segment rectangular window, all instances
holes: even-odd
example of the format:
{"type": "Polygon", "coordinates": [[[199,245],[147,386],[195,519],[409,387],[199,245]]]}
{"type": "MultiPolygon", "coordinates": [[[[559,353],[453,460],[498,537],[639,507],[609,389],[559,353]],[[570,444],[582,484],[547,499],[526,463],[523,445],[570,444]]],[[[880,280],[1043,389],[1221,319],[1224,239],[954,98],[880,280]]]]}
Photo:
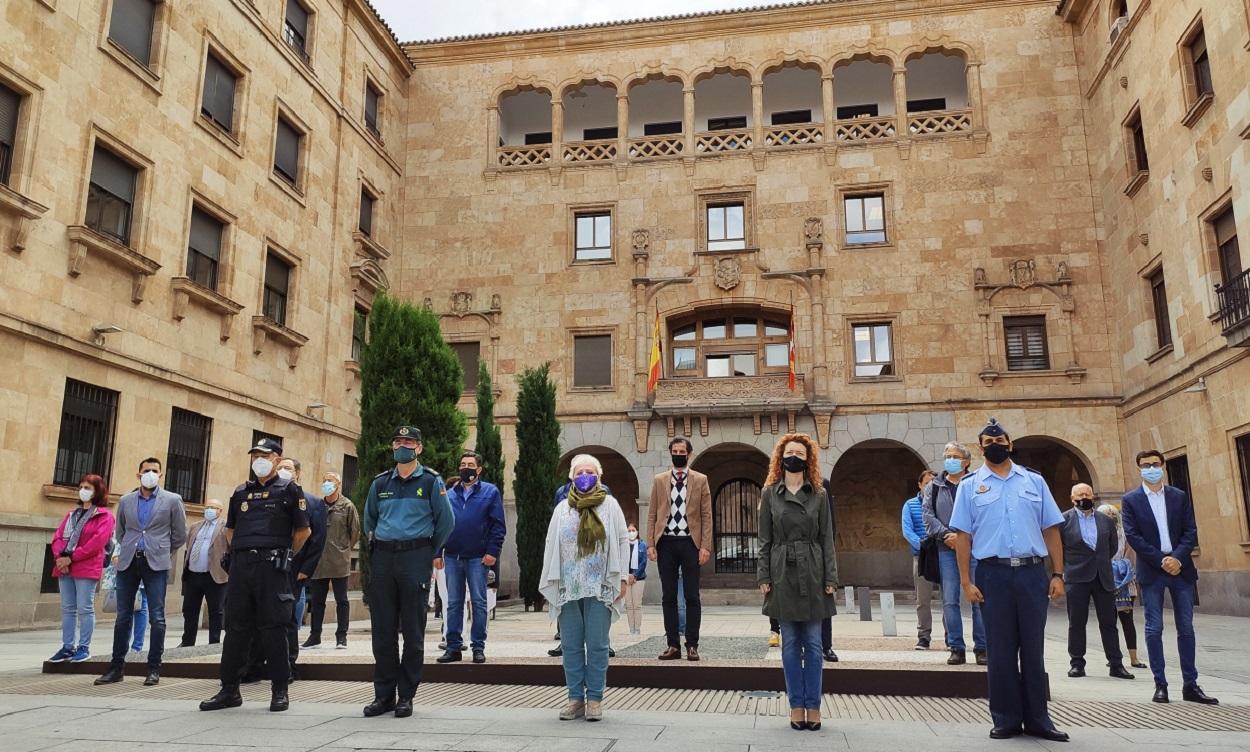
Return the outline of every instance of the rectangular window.
{"type": "Polygon", "coordinates": [[[612,383],[612,335],[602,335],[580,335],[574,337],[574,375],[573,384],[574,388],[595,387],[609,387],[612,383]]]}
{"type": "Polygon", "coordinates": [[[233,132],[233,116],[235,96],[238,78],[218,57],[210,52],[207,56],[203,94],[200,113],[228,133],[233,132]]]}
{"type": "Polygon", "coordinates": [[[12,162],[16,139],[17,127],[22,97],[16,92],[0,83],[0,184],[7,185],[11,175],[12,162]]]}
{"type": "Polygon", "coordinates": [[[1240,479],[1241,491],[1243,502],[1243,510],[1250,522],[1250,434],[1246,434],[1236,438],[1235,442],[1240,479]]]}
{"type": "Polygon", "coordinates": [[[1243,270],[1233,209],[1230,205],[1226,210],[1211,221],[1215,234],[1222,282],[1226,284],[1233,280],[1241,274],[1243,270]]]}
{"type": "Polygon", "coordinates": [[[525,145],[546,145],[552,143],[552,132],[542,132],[526,133],[524,140],[525,145]]]}
{"type": "Polygon", "coordinates": [[[612,258],[612,219],[611,212],[575,213],[575,261],[608,260],[612,258]]]}
{"type": "Polygon", "coordinates": [[[110,476],[118,399],[117,392],[70,379],[66,379],[54,471],[53,484],[61,486],[76,486],[84,474],[100,474],[107,482],[110,476]]]}
{"type": "Polygon", "coordinates": [[[376,136],[381,136],[378,123],[379,119],[380,102],[382,95],[371,83],[366,82],[364,118],[367,129],[376,136]]]}
{"type": "Polygon", "coordinates": [[[342,480],[341,494],[349,496],[354,495],[358,474],[358,463],[357,459],[354,455],[344,454],[341,476],[342,480]]]}
{"type": "Polygon", "coordinates": [[[309,58],[307,40],[309,17],[308,10],[296,0],[287,0],[284,20],[283,35],[284,39],[290,48],[306,62],[309,58]]]}
{"type": "Polygon", "coordinates": [[[947,100],[944,98],[928,98],[924,99],[912,100],[907,101],[907,112],[912,113],[916,112],[939,111],[947,109],[947,100]]]}
{"type": "Polygon", "coordinates": [[[1151,293],[1156,332],[1157,344],[1159,348],[1172,344],[1167,296],[1162,267],[1148,277],[1151,293]]]}
{"type": "Polygon", "coordinates": [[[651,123],[644,124],[644,136],[651,136],[681,134],[683,131],[683,125],[681,121],[669,121],[671,122],[651,123]]]}
{"type": "Polygon", "coordinates": [[[870,104],[863,104],[836,107],[836,119],[843,120],[867,117],[876,117],[880,114],[878,104],[872,103],[870,104]]]}
{"type": "Polygon", "coordinates": [[[358,229],[363,234],[371,237],[374,209],[376,198],[371,195],[367,189],[362,188],[360,196],[360,205],[358,229]]]}
{"type": "Polygon", "coordinates": [[[303,136],[292,124],[283,117],[279,115],[277,123],[274,163],[274,171],[292,185],[297,185],[298,181],[301,144],[303,136]]]}
{"type": "Polygon", "coordinates": [[[458,358],[463,370],[463,386],[465,392],[472,392],[476,390],[478,383],[480,352],[480,342],[457,342],[450,345],[458,358]]]}
{"type": "Polygon", "coordinates": [[[1125,124],[1126,133],[1131,145],[1131,162],[1130,166],[1133,173],[1139,173],[1148,171],[1149,167],[1143,126],[1140,111],[1136,111],[1125,124]]]}
{"type": "Polygon", "coordinates": [[[675,371],[687,371],[697,368],[697,352],[696,348],[682,347],[673,348],[673,366],[675,371]]]}
{"type": "Polygon", "coordinates": [[[1045,316],[1036,315],[1004,317],[1003,322],[1008,371],[1048,370],[1050,368],[1047,343],[1045,316]]]}
{"type": "Polygon", "coordinates": [[[856,324],[852,328],[855,363],[854,374],[856,378],[871,378],[895,375],[892,339],[892,326],[889,322],[856,324]]]}
{"type": "Polygon", "coordinates": [[[788,368],[789,362],[789,343],[783,344],[765,344],[765,368],[788,368]]]}
{"type": "Polygon", "coordinates": [[[84,224],[97,232],[112,237],[124,245],[129,245],[133,206],[137,182],[138,170],[98,144],[94,150],[86,213],[84,224]]]}
{"type": "Polygon", "coordinates": [[[353,312],[352,336],[351,343],[351,360],[359,362],[366,342],[368,321],[368,311],[356,306],[353,312]]]}
{"type": "Polygon", "coordinates": [[[1187,456],[1182,454],[1165,461],[1168,484],[1181,490],[1192,499],[1189,468],[1187,456]]]}
{"type": "Polygon", "coordinates": [[[592,140],[609,140],[618,138],[618,130],[616,126],[609,127],[589,128],[583,129],[583,140],[589,141],[592,140]]]}
{"type": "Polygon", "coordinates": [[[731,204],[711,204],[707,206],[707,238],[708,250],[731,250],[746,248],[744,212],[744,204],[740,203],[731,204]]]}
{"type": "Polygon", "coordinates": [[[113,0],[108,38],[145,66],[150,65],[153,31],[157,3],[152,0],[113,0]]]}
{"type": "Polygon", "coordinates": [[[1195,100],[1204,96],[1210,96],[1214,94],[1211,67],[1204,31],[1200,23],[1185,46],[1186,61],[1190,67],[1194,89],[1195,100]]]}
{"type": "Polygon", "coordinates": [[[205,499],[205,488],[211,432],[212,419],[193,412],[173,407],[165,473],[165,484],[168,489],[182,496],[185,503],[202,503],[205,499]]]}
{"type": "Polygon", "coordinates": [[[854,196],[845,196],[844,201],[844,210],[847,245],[885,243],[887,240],[884,211],[884,193],[879,193],[854,196]]]}
{"type": "Polygon", "coordinates": [[[734,130],[745,129],[747,126],[747,120],[746,116],[731,116],[733,117],[709,118],[708,123],[708,131],[729,130],[734,130]]]}
{"type": "Polygon", "coordinates": [[[775,126],[779,125],[800,124],[805,124],[813,122],[810,108],[803,110],[797,110],[778,112],[771,114],[771,124],[775,126]]]}
{"type": "Polygon", "coordinates": [[[271,251],[267,254],[263,295],[263,315],[272,321],[280,325],[285,325],[287,314],[287,304],[290,278],[291,266],[271,251]]]}
{"type": "Polygon", "coordinates": [[[201,286],[213,290],[217,288],[224,224],[198,207],[192,208],[186,276],[201,286]]]}

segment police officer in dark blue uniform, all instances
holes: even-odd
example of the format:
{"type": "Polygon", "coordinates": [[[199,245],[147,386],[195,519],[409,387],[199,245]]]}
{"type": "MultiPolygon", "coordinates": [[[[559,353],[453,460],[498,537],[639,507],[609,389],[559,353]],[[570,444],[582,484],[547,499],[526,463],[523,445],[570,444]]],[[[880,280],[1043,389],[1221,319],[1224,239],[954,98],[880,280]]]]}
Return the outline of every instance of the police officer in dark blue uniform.
{"type": "Polygon", "coordinates": [[[292,551],[298,552],[310,536],[306,502],[302,491],[295,482],[278,477],[276,466],[282,451],[281,443],[273,438],[262,438],[249,452],[256,479],[239,486],[230,498],[226,524],[226,535],[231,547],[230,577],[227,587],[225,618],[226,630],[220,668],[221,688],[217,694],[200,704],[200,709],[207,711],[240,706],[239,677],[248,659],[253,632],[258,632],[263,643],[272,684],[270,711],[286,711],[289,706],[287,691],[290,667],[287,655],[286,626],[291,619],[294,605],[290,574],[292,551]]]}
{"type": "Polygon", "coordinates": [[[441,476],[417,462],[423,447],[421,433],[415,426],[406,425],[396,428],[391,442],[396,467],[378,474],[371,483],[364,510],[363,530],[370,543],[370,610],[373,654],[375,661],[375,700],[364,708],[365,717],[374,717],[393,710],[396,717],[410,717],[415,692],[420,683],[424,654],[423,648],[429,585],[433,568],[434,551],[442,548],[454,529],[454,514],[441,476]],[[404,644],[401,660],[397,638],[402,631],[404,644]]]}
{"type": "Polygon", "coordinates": [[[989,737],[1001,740],[1022,734],[1065,743],[1069,735],[1056,729],[1047,709],[1047,691],[1044,661],[1044,633],[1049,601],[1063,597],[1063,550],[1060,529],[1064,519],[1043,477],[1011,461],[1012,442],[1006,431],[992,417],[979,434],[979,443],[986,462],[975,472],[965,476],[957,490],[948,528],[956,531],[956,555],[963,589],[973,604],[981,603],[987,646],[989,702],[993,725],[989,737]],[[970,574],[972,557],[978,560],[974,585],[970,574]],[[1043,562],[1049,554],[1051,570],[1048,574],[1043,562]]]}

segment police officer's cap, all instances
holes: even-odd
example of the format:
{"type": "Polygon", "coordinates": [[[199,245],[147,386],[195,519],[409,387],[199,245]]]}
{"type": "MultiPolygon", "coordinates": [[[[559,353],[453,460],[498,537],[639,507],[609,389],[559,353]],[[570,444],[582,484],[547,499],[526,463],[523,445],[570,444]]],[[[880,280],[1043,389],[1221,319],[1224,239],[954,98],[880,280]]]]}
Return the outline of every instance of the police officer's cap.
{"type": "Polygon", "coordinates": [[[395,429],[392,440],[399,439],[413,439],[417,441],[422,441],[422,436],[420,431],[417,427],[410,425],[401,425],[395,429]]]}
{"type": "Polygon", "coordinates": [[[257,452],[272,453],[282,455],[282,445],[280,440],[272,437],[265,437],[258,440],[255,444],[249,451],[249,453],[257,452]]]}
{"type": "Polygon", "coordinates": [[[1008,434],[998,422],[996,418],[990,417],[985,427],[983,427],[978,435],[978,439],[988,436],[992,438],[1001,437],[1009,438],[1008,434]]]}

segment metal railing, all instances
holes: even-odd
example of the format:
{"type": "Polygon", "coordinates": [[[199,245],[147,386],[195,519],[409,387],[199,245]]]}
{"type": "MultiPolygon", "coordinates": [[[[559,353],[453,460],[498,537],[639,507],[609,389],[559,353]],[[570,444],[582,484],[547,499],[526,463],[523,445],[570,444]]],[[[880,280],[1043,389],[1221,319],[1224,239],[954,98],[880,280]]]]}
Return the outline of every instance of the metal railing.
{"type": "Polygon", "coordinates": [[[1250,268],[1215,288],[1218,300],[1220,320],[1224,334],[1250,321],[1250,268]]]}

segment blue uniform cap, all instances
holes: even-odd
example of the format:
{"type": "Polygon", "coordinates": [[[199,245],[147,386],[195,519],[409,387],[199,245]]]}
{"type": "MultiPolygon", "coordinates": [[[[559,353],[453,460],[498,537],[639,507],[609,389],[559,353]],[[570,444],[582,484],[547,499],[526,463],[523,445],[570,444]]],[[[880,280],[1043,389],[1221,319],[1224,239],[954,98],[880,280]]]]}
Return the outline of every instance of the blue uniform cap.
{"type": "Polygon", "coordinates": [[[978,435],[978,439],[987,436],[994,438],[1000,436],[1010,438],[1007,433],[998,422],[996,418],[990,417],[986,426],[982,429],[978,435]]]}

